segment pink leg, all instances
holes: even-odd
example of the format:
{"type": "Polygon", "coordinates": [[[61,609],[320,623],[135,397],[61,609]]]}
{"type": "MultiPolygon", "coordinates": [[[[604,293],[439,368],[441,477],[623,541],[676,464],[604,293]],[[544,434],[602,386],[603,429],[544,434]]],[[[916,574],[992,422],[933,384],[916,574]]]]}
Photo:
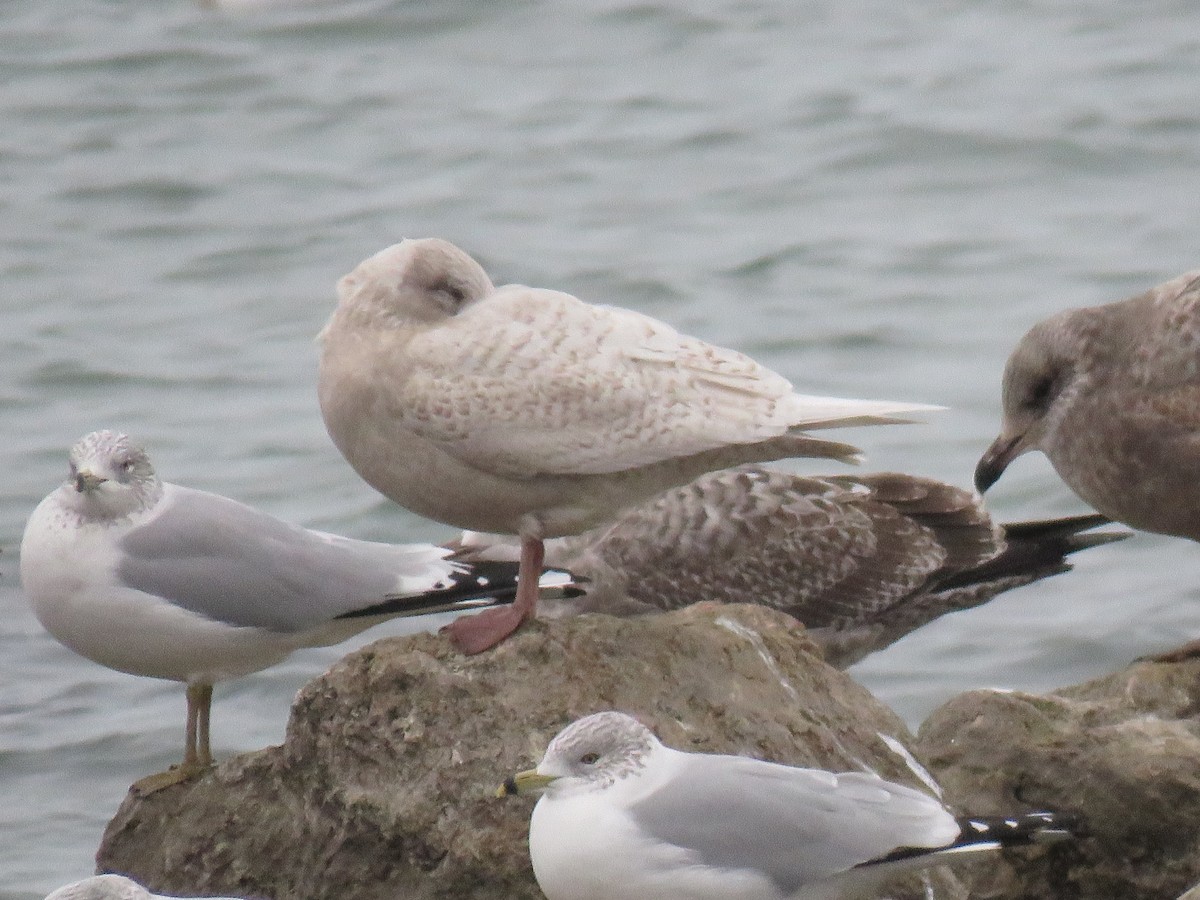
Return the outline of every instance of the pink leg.
{"type": "Polygon", "coordinates": [[[474,655],[499,644],[510,635],[526,620],[534,617],[539,593],[538,586],[544,559],[544,543],[539,539],[521,537],[521,555],[518,570],[518,587],[515,600],[511,605],[489,609],[479,614],[460,617],[442,629],[459,649],[467,655],[474,655]]]}

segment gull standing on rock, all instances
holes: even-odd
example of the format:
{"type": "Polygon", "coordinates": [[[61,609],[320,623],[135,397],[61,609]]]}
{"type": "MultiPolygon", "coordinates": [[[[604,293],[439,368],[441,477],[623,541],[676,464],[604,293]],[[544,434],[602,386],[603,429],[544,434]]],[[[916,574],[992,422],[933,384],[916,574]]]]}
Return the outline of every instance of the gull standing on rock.
{"type": "MultiPolygon", "coordinates": [[[[612,523],[579,535],[546,541],[546,562],[581,578],[580,597],[542,604],[543,616],[596,612],[631,615],[675,609],[699,602],[755,603],[783,611],[800,621],[834,667],[844,668],[943,615],[981,605],[1001,593],[1071,569],[1068,554],[1128,536],[1126,532],[1086,532],[1110,521],[1096,514],[1035,522],[995,524],[977,493],[931,479],[898,473],[809,477],[751,465],[706,474],[626,511],[612,523]]],[[[466,531],[456,544],[458,558],[471,561],[516,559],[516,545],[506,537],[466,531]]]]}
{"type": "Polygon", "coordinates": [[[239,677],[276,664],[298,648],[334,644],[391,617],[484,607],[516,592],[516,564],[467,565],[450,559],[448,550],[429,544],[393,545],[354,540],[290,525],[226,497],[162,482],[145,452],[122,433],[99,431],[82,438],[69,452],[69,479],[37,505],[27,524],[21,545],[20,572],[25,593],[39,621],[57,640],[81,655],[117,671],[184,682],[187,686],[187,738],[184,762],[171,771],[143,779],[135,786],[146,792],[183,780],[211,765],[209,721],[213,682],[239,677]]]}
{"type": "Polygon", "coordinates": [[[1099,306],[1063,311],[1035,325],[1021,340],[1008,360],[1003,378],[1001,432],[980,459],[974,476],[980,492],[992,485],[1018,455],[1040,449],[1072,491],[1104,515],[1139,529],[1200,540],[1200,271],[1193,271],[1127,300],[1099,306]]]}
{"type": "Polygon", "coordinates": [[[498,795],[542,791],[530,823],[529,848],[537,883],[549,900],[834,900],[861,895],[895,874],[975,856],[1008,846],[1052,842],[1070,837],[1057,816],[1042,811],[1013,817],[957,818],[931,795],[866,773],[839,773],[784,765],[738,756],[682,752],[663,746],[649,729],[622,712],[601,712],[573,722],[554,738],[537,768],[508,778],[498,795]]]}
{"type": "Polygon", "coordinates": [[[323,331],[318,397],[327,429],[342,454],[370,485],[413,512],[462,528],[519,535],[521,541],[519,593],[513,606],[458,620],[448,628],[457,644],[470,654],[497,644],[535,612],[536,581],[526,574],[540,570],[546,538],[578,533],[612,518],[619,511],[703,473],[749,462],[800,456],[853,459],[855,447],[810,436],[800,430],[904,421],[896,416],[935,408],[913,403],[837,399],[796,394],[787,380],[743,355],[681,334],[658,320],[620,308],[588,304],[563,292],[512,285],[495,288],[483,268],[460,248],[440,239],[406,240],[369,257],[338,282],[339,305],[323,331]]]}

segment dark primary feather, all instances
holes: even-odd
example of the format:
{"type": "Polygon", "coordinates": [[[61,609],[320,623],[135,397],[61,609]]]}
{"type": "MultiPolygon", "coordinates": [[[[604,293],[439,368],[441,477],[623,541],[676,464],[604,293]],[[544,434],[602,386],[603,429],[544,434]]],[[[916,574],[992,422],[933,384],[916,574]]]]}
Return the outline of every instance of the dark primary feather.
{"type": "Polygon", "coordinates": [[[1002,593],[1070,570],[1073,566],[1067,557],[1074,552],[1124,539],[1130,534],[1124,531],[1089,531],[1110,522],[1104,516],[1091,514],[1050,520],[1003,525],[1003,549],[991,559],[958,571],[945,570],[934,577],[920,590],[897,600],[893,605],[862,619],[815,632],[813,636],[822,646],[828,662],[841,668],[851,665],[870,653],[891,645],[913,631],[944,615],[982,605],[1002,593]]]}
{"type": "MultiPolygon", "coordinates": [[[[516,596],[518,563],[512,562],[480,561],[469,564],[469,569],[452,575],[446,587],[417,596],[391,595],[382,602],[343,614],[338,619],[347,619],[380,616],[411,616],[450,611],[458,612],[511,604],[516,596]]],[[[550,572],[564,582],[555,588],[558,597],[567,598],[579,596],[583,590],[571,580],[569,573],[550,572]]]]}
{"type": "Polygon", "coordinates": [[[1009,816],[964,816],[956,819],[961,833],[954,842],[936,850],[917,847],[902,847],[861,866],[869,867],[956,849],[984,845],[1004,848],[1053,843],[1071,839],[1079,835],[1079,823],[1075,816],[1068,813],[1032,812],[1009,816]]]}

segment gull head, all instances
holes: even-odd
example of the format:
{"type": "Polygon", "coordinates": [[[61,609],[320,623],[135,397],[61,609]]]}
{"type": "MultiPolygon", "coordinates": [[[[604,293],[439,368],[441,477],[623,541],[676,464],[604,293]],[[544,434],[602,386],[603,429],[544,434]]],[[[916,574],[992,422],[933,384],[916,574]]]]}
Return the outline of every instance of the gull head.
{"type": "Polygon", "coordinates": [[[1077,310],[1068,310],[1035,325],[1020,341],[1007,362],[1002,383],[1003,420],[1000,433],[979,460],[974,475],[975,487],[982,493],[997,481],[1011,462],[1024,453],[1034,450],[1045,450],[1047,441],[1066,409],[1066,402],[1079,386],[1080,374],[1079,364],[1081,336],[1074,326],[1077,310]]]}
{"type": "Polygon", "coordinates": [[[79,440],[69,451],[69,479],[60,491],[68,504],[88,517],[105,518],[120,518],[152,506],[162,494],[162,486],[145,451],[126,435],[113,431],[103,430],[91,433],[79,440]]]}
{"type": "Polygon", "coordinates": [[[594,714],[578,720],[565,728],[551,741],[538,767],[511,776],[497,792],[499,796],[540,791],[553,795],[602,789],[642,769],[661,744],[650,730],[629,715],[613,711],[594,714]]]}
{"type": "Polygon", "coordinates": [[[457,246],[440,239],[408,239],[388,247],[365,260],[338,282],[339,309],[335,316],[343,314],[376,327],[387,324],[405,326],[434,324],[455,315],[466,307],[491,293],[495,289],[487,274],[475,260],[457,246]]]}

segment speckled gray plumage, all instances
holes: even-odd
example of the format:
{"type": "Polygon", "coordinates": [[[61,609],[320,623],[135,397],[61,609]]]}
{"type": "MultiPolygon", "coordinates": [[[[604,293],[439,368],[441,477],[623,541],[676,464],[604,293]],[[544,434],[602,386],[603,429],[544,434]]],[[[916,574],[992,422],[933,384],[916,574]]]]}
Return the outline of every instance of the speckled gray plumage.
{"type": "Polygon", "coordinates": [[[1190,272],[1125,301],[1061,312],[1035,325],[1020,341],[1007,362],[1003,384],[1003,421],[999,435],[980,460],[975,479],[982,490],[991,485],[1014,458],[1028,451],[1041,450],[1073,492],[1106,516],[1141,529],[1200,540],[1200,271],[1190,272]]]}

